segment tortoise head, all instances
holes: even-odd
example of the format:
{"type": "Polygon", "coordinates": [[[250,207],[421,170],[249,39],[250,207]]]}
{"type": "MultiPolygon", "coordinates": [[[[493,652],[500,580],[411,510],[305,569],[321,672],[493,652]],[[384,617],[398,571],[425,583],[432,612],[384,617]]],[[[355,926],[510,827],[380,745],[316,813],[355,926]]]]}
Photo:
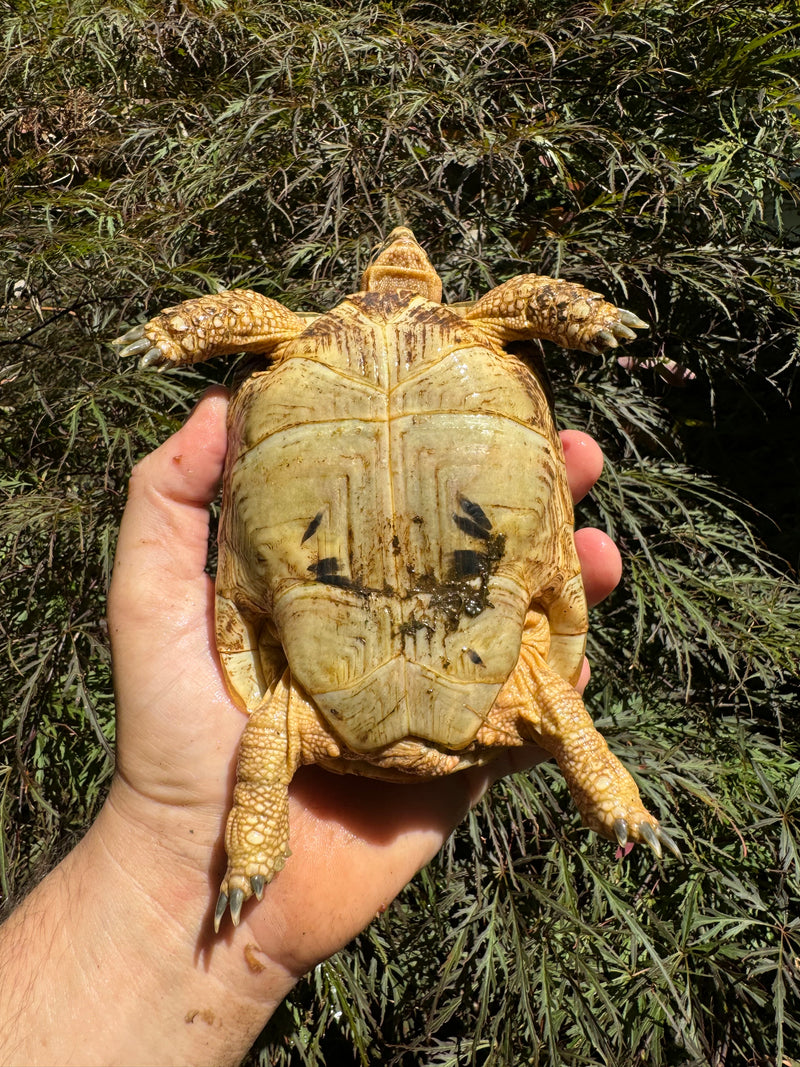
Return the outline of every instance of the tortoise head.
{"type": "Polygon", "coordinates": [[[389,235],[378,254],[362,276],[361,289],[368,292],[396,292],[401,290],[414,292],[432,301],[440,302],[442,297],[442,283],[425,252],[416,240],[411,230],[405,227],[397,227],[389,235]]]}

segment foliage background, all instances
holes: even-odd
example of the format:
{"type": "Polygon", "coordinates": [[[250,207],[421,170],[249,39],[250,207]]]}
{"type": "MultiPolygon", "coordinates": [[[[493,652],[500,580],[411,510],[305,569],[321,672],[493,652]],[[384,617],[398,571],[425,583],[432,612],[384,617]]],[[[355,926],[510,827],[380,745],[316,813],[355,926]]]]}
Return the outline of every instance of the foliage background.
{"type": "Polygon", "coordinates": [[[800,17],[795,3],[539,2],[346,3],[143,0],[18,0],[2,10],[0,233],[5,300],[0,406],[3,449],[0,560],[3,594],[0,881],[5,898],[19,892],[97,813],[112,769],[113,708],[103,611],[115,535],[131,464],[177,426],[204,381],[229,373],[223,366],[154,377],[120,365],[107,340],[162,306],[218,287],[249,286],[298,308],[323,309],[350,289],[377,239],[400,221],[412,225],[442,273],[449,300],[467,299],[523,269],[562,275],[600,289],[650,322],[651,335],[631,348],[632,366],[545,353],[562,424],[591,429],[608,456],[606,475],[578,518],[611,531],[627,560],[623,587],[593,616],[590,709],[682,846],[686,862],[657,863],[641,848],[624,857],[580,829],[558,774],[549,769],[499,785],[432,864],[359,940],[313,973],[271,1023],[251,1056],[259,1064],[791,1064],[800,1062],[797,665],[798,661],[798,425],[790,403],[799,365],[800,17]],[[673,360],[697,375],[681,389],[668,384],[646,360],[673,360]]]}

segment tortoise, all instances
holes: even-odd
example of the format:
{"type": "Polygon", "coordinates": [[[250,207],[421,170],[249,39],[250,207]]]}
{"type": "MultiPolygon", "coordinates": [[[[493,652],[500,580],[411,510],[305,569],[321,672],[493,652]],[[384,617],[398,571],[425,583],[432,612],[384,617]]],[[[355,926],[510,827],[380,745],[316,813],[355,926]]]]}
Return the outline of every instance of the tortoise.
{"type": "Polygon", "coordinates": [[[643,805],[636,785],[594,727],[575,686],[583,660],[588,622],[563,454],[542,379],[507,347],[534,338],[595,354],[634,338],[645,322],[578,284],[530,274],[514,277],[471,304],[443,306],[441,280],[409,228],[394,229],[362,277],[361,289],[324,315],[298,314],[252,290],[230,290],[185,301],[119,337],[122,354],[161,369],[237,352],[262,354],[268,361],[238,385],[230,405],[216,584],[216,641],[231,697],[249,715],[240,746],[236,784],[225,836],[228,863],[215,912],[215,930],[228,908],[236,926],[245,900],[261,894],[289,856],[288,784],[302,764],[411,783],[486,762],[506,747],[534,742],[555,757],[586,826],[617,842],[647,842],[657,854],[675,843],[643,805]]]}

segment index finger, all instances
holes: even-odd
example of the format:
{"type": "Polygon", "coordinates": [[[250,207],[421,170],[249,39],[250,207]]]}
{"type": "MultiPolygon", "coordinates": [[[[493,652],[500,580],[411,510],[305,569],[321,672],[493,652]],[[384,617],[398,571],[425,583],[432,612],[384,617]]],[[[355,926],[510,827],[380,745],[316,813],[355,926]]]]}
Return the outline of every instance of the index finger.
{"type": "Polygon", "coordinates": [[[565,459],[569,484],[574,504],[578,503],[591,489],[599,478],[603,467],[603,453],[596,441],[588,434],[581,431],[565,430],[560,433],[565,459]]]}

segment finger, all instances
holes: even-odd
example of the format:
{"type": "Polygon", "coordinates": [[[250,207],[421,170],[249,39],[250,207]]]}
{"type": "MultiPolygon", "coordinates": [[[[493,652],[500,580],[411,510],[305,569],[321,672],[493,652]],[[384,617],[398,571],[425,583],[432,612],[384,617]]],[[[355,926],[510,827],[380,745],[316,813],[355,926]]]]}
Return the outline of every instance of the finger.
{"type": "MultiPolygon", "coordinates": [[[[584,584],[588,604],[591,608],[609,595],[620,581],[622,570],[621,556],[614,542],[602,531],[591,527],[575,531],[575,544],[580,559],[584,584]]],[[[603,454],[595,440],[585,432],[567,430],[560,434],[564,450],[569,484],[573,499],[576,503],[589,492],[602,473],[603,454]]]]}
{"type": "MultiPolygon", "coordinates": [[[[575,532],[575,543],[581,564],[583,582],[588,606],[592,607],[607,597],[619,583],[622,573],[622,560],[616,545],[603,531],[595,528],[585,528],[575,532]]],[[[591,674],[589,662],[585,657],[576,687],[578,693],[583,693],[589,682],[591,674]]]]}
{"type": "Polygon", "coordinates": [[[160,803],[186,804],[198,799],[224,804],[228,782],[219,772],[219,750],[233,751],[241,729],[241,716],[227,695],[214,654],[213,581],[205,571],[208,545],[209,505],[216,495],[226,449],[226,392],[216,388],[202,399],[182,429],[138,464],[131,478],[128,500],[123,518],[108,601],[108,617],[117,701],[118,776],[135,787],[128,795],[117,783],[116,798],[120,805],[125,797],[156,797],[160,803]],[[213,735],[209,736],[208,722],[214,719],[213,735]]]}
{"type": "Polygon", "coordinates": [[[601,530],[594,528],[586,528],[575,531],[575,544],[581,564],[582,574],[588,606],[592,607],[607,597],[619,583],[622,573],[622,562],[620,554],[612,539],[601,530]]]}
{"type": "Polygon", "coordinates": [[[591,678],[591,668],[588,660],[585,656],[583,662],[578,680],[575,684],[575,688],[582,696],[591,678]]]}
{"type": "Polygon", "coordinates": [[[208,507],[218,491],[226,448],[226,391],[216,387],[203,397],[184,426],[161,446],[137,465],[131,475],[128,499],[121,526],[108,607],[112,615],[120,598],[132,596],[137,600],[154,585],[163,596],[163,585],[171,580],[190,581],[203,576],[207,555],[209,514],[208,507]]]}
{"type": "Polygon", "coordinates": [[[565,430],[560,433],[566,463],[568,480],[574,503],[578,503],[591,489],[600,476],[603,465],[603,453],[596,441],[589,434],[573,430],[565,430]]]}

